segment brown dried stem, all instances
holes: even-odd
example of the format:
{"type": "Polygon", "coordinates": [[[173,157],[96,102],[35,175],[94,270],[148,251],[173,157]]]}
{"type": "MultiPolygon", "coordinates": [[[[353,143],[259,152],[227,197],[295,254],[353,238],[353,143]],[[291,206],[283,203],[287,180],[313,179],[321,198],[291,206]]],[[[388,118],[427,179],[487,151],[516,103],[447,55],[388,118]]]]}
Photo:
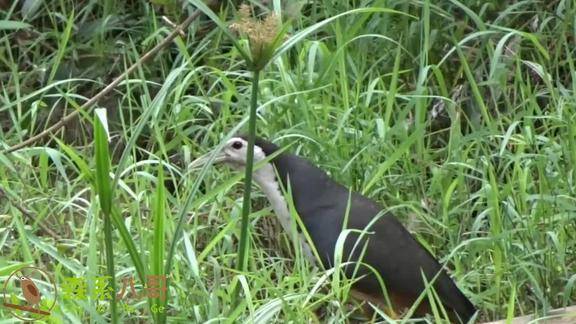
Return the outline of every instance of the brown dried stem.
{"type": "Polygon", "coordinates": [[[201,10],[197,10],[179,25],[163,41],[147,52],[136,62],[115,79],[97,94],[83,104],[80,108],[65,116],[56,123],[38,134],[5,150],[4,153],[10,153],[30,145],[56,132],[76,118],[81,111],[88,110],[101,99],[108,94],[123,80],[129,75],[135,71],[138,67],[146,62],[156,55],[159,51],[166,47],[177,37],[196,19],[200,16],[201,10]]]}
{"type": "Polygon", "coordinates": [[[8,197],[8,195],[1,187],[0,190],[0,199],[4,198],[10,202],[11,202],[14,207],[23,215],[28,218],[33,222],[37,224],[41,229],[43,231],[53,238],[53,239],[57,240],[61,239],[59,235],[53,231],[42,222],[37,220],[35,216],[33,214],[18,203],[14,201],[11,201],[10,197],[8,197]]]}

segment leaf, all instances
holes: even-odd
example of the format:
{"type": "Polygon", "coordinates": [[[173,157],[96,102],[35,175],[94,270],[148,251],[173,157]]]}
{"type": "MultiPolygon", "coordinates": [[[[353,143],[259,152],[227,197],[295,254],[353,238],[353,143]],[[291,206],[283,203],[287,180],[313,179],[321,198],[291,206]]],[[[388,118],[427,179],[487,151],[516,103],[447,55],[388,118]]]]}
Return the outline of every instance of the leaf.
{"type": "Polygon", "coordinates": [[[233,43],[233,44],[239,52],[240,54],[246,61],[252,63],[249,55],[239,43],[237,38],[233,35],[227,26],[225,22],[220,19],[206,4],[199,0],[189,0],[188,2],[194,5],[197,9],[201,11],[213,21],[218,25],[218,26],[226,35],[233,43]]]}
{"type": "Polygon", "coordinates": [[[94,141],[96,165],[96,191],[98,195],[102,211],[106,217],[109,217],[112,203],[112,196],[110,180],[110,160],[108,144],[107,127],[107,122],[104,109],[95,109],[94,127],[95,139],[94,141]]]}
{"type": "Polygon", "coordinates": [[[90,168],[86,161],[71,147],[67,145],[59,139],[55,138],[54,139],[57,143],[62,151],[77,167],[80,174],[91,182],[93,181],[93,173],[90,168]]]}
{"type": "Polygon", "coordinates": [[[23,267],[27,266],[31,266],[34,264],[30,262],[26,262],[20,263],[21,262],[13,264],[12,264],[2,268],[0,268],[0,276],[7,276],[11,274],[13,272],[23,267]]]}
{"type": "Polygon", "coordinates": [[[359,9],[350,10],[329,18],[328,18],[302,30],[291,37],[283,44],[280,46],[271,58],[270,61],[273,61],[291,48],[297,43],[311,34],[317,31],[321,28],[330,23],[344,16],[352,14],[363,13],[388,13],[405,15],[414,18],[414,16],[401,12],[386,8],[357,8],[359,9]]]}
{"type": "Polygon", "coordinates": [[[407,153],[411,145],[422,135],[422,131],[416,131],[411,135],[402,143],[395,150],[378,168],[375,173],[371,178],[370,182],[363,188],[362,194],[366,194],[370,189],[379,180],[382,175],[387,170],[406,153],[407,153]]]}
{"type": "MultiPolygon", "coordinates": [[[[111,188],[110,169],[110,157],[108,143],[107,121],[104,109],[96,109],[93,123],[94,131],[94,139],[96,167],[96,192],[99,199],[101,212],[104,222],[104,234],[105,238],[104,243],[106,258],[107,273],[112,278],[117,278],[114,267],[113,234],[113,230],[111,218],[112,209],[113,193],[111,188]]],[[[111,323],[117,323],[117,311],[116,298],[115,293],[111,294],[110,307],[111,323]]],[[[110,284],[113,291],[116,290],[115,280],[111,280],[110,284]]]]}
{"type": "Polygon", "coordinates": [[[153,209],[154,229],[153,250],[151,264],[152,262],[151,271],[153,275],[163,275],[164,247],[164,224],[166,208],[165,209],[166,197],[164,183],[163,166],[160,164],[158,168],[157,186],[154,198],[153,209]]]}
{"type": "MultiPolygon", "coordinates": [[[[166,196],[165,192],[163,168],[162,164],[158,164],[158,174],[156,186],[157,186],[154,197],[152,215],[154,222],[154,235],[152,243],[151,265],[150,270],[153,275],[161,276],[164,275],[163,267],[165,244],[165,230],[164,228],[166,208],[166,196]]],[[[149,304],[150,308],[150,311],[157,320],[158,315],[154,311],[154,307],[161,304],[161,298],[153,298],[149,304]]]]}
{"type": "Polygon", "coordinates": [[[200,274],[199,267],[195,251],[189,238],[190,234],[188,233],[184,233],[183,237],[185,248],[186,255],[188,260],[189,266],[193,276],[196,279],[198,279],[200,274]]]}
{"type": "Polygon", "coordinates": [[[0,30],[13,30],[24,29],[32,27],[31,25],[20,21],[4,20],[0,20],[0,30]]]}
{"type": "Polygon", "coordinates": [[[95,109],[95,114],[98,119],[99,119],[105,133],[107,140],[107,142],[110,142],[110,138],[108,125],[107,118],[107,110],[103,108],[99,108],[95,109]]]}
{"type": "Polygon", "coordinates": [[[25,0],[22,5],[21,11],[24,17],[30,17],[34,15],[40,7],[43,4],[44,0],[25,0]]]}
{"type": "Polygon", "coordinates": [[[53,245],[45,242],[36,236],[30,233],[26,232],[26,238],[41,251],[45,253],[54,259],[57,260],[59,265],[63,266],[72,272],[75,276],[79,276],[85,272],[85,267],[76,260],[60,254],[53,245]]]}

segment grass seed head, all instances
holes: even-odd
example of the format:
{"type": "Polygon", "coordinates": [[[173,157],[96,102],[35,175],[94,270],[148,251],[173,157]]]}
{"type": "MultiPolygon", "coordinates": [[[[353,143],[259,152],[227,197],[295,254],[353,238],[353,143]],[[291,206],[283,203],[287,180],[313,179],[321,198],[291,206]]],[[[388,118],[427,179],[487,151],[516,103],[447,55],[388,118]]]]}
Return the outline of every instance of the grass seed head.
{"type": "Polygon", "coordinates": [[[246,4],[242,4],[239,9],[239,18],[237,22],[231,24],[230,29],[238,33],[242,36],[248,39],[252,58],[252,62],[256,68],[262,68],[269,60],[275,48],[276,44],[277,36],[280,31],[280,20],[275,13],[270,13],[262,20],[253,17],[251,7],[246,4]]]}

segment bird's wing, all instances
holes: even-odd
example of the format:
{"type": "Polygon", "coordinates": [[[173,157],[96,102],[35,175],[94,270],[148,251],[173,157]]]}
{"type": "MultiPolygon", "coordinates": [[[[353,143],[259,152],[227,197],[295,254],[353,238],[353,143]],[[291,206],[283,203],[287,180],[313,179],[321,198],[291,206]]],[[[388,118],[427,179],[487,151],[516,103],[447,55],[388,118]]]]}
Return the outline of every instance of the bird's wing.
{"type": "MultiPolygon", "coordinates": [[[[350,201],[350,207],[347,228],[364,229],[382,209],[378,204],[358,194],[351,194],[347,188],[335,182],[323,171],[306,160],[291,154],[283,154],[274,161],[280,176],[281,181],[285,187],[290,183],[294,204],[325,266],[330,267],[334,265],[334,253],[337,240],[343,228],[345,215],[350,201]]],[[[368,236],[367,247],[362,260],[376,269],[384,280],[388,290],[417,298],[424,290],[423,273],[429,282],[440,272],[434,283],[434,289],[444,304],[458,313],[461,318],[468,319],[476,312],[472,304],[460,291],[448,275],[429,252],[413,238],[400,222],[391,215],[382,216],[369,230],[374,233],[368,236]]],[[[366,292],[376,293],[381,290],[375,276],[367,276],[359,280],[357,286],[366,292]]],[[[351,254],[357,235],[350,235],[346,241],[344,249],[347,256],[351,254]]]]}
{"type": "MultiPolygon", "coordinates": [[[[388,290],[401,295],[417,298],[425,289],[424,275],[429,283],[434,280],[433,288],[444,304],[458,313],[460,317],[467,319],[473,315],[475,311],[474,307],[462,293],[437,261],[407,230],[392,214],[385,214],[375,221],[367,231],[372,233],[365,236],[367,244],[362,261],[374,267],[380,274],[388,290]]],[[[352,198],[348,228],[365,229],[368,225],[382,210],[379,206],[370,200],[357,194],[352,198]]],[[[368,292],[377,293],[380,289],[375,276],[367,276],[358,282],[359,287],[368,292]]],[[[348,239],[345,245],[346,255],[354,254],[354,258],[358,257],[363,243],[353,251],[358,235],[348,239]]],[[[363,272],[369,273],[367,269],[363,272]]]]}
{"type": "Polygon", "coordinates": [[[39,291],[38,290],[34,284],[29,284],[25,286],[27,287],[25,288],[29,291],[28,292],[34,296],[38,296],[39,295],[39,291]]]}

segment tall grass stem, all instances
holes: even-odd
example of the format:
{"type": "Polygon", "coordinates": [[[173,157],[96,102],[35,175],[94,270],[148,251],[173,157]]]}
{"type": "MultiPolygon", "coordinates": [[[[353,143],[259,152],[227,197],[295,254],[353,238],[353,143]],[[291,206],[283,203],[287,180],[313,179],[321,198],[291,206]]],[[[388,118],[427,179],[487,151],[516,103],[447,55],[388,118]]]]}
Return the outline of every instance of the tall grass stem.
{"type": "Polygon", "coordinates": [[[251,99],[249,117],[249,121],[247,157],[245,170],[243,203],[242,210],[242,217],[237,269],[241,271],[245,270],[247,267],[247,259],[249,244],[248,229],[249,225],[250,203],[252,183],[253,161],[256,127],[256,116],[260,70],[256,69],[253,73],[251,99]]]}

